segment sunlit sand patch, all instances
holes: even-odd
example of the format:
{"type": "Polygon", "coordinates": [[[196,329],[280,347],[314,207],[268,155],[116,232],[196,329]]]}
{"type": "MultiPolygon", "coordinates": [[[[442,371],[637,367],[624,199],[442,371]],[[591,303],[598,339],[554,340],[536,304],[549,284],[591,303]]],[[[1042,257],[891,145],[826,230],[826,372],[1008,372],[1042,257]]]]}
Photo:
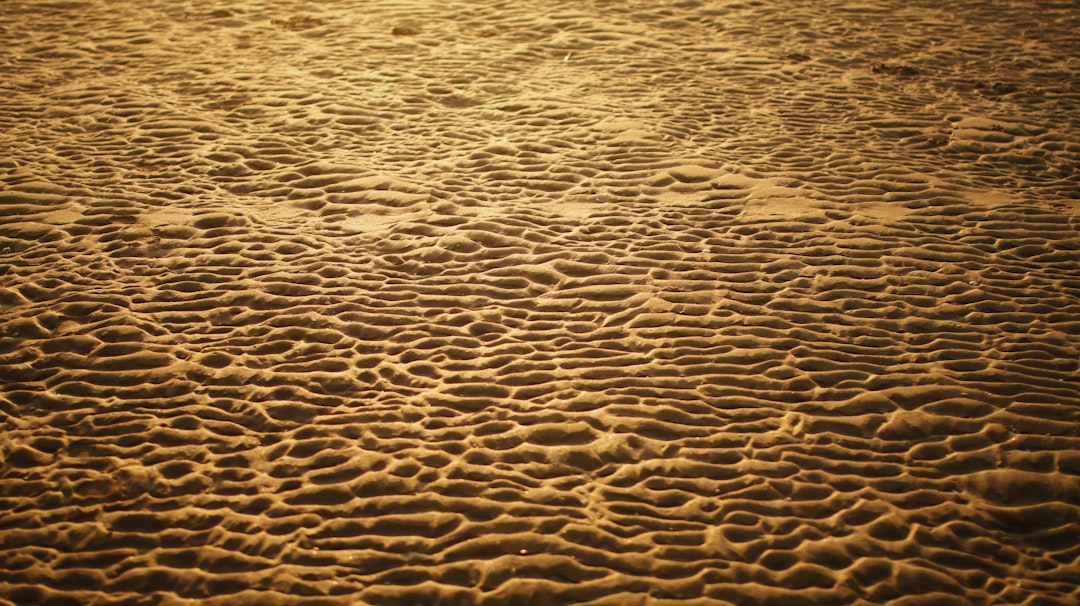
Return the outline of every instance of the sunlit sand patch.
{"type": "Polygon", "coordinates": [[[374,233],[387,231],[396,225],[412,221],[423,221],[426,217],[430,217],[431,212],[391,212],[379,209],[370,209],[349,214],[333,224],[344,233],[374,233]]]}
{"type": "Polygon", "coordinates": [[[661,135],[650,128],[643,121],[626,118],[616,118],[612,117],[603,120],[594,125],[594,129],[613,135],[612,143],[622,143],[645,142],[662,139],[661,135]]]}
{"type": "Polygon", "coordinates": [[[964,199],[979,206],[986,207],[997,207],[1018,202],[1018,197],[1014,194],[992,190],[970,190],[963,192],[964,199]]]}
{"type": "Polygon", "coordinates": [[[549,206],[554,212],[563,217],[580,220],[598,216],[603,216],[606,210],[609,210],[607,205],[603,203],[593,202],[586,200],[569,200],[555,203],[549,206]]]}
{"type": "Polygon", "coordinates": [[[159,207],[150,209],[141,216],[142,221],[151,226],[190,225],[194,220],[195,214],[189,209],[169,207],[159,207]]]}
{"type": "Polygon", "coordinates": [[[760,197],[756,197],[748,201],[742,211],[742,215],[748,218],[759,217],[765,217],[796,216],[810,214],[822,214],[824,207],[822,201],[798,196],[782,197],[760,197]]]}

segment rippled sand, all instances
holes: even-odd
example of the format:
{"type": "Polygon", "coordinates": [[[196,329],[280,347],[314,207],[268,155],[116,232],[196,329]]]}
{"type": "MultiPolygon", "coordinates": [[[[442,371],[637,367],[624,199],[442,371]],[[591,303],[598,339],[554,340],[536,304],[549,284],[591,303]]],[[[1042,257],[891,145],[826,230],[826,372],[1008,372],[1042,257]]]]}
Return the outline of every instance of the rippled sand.
{"type": "Polygon", "coordinates": [[[1076,2],[616,1],[0,1],[0,605],[544,604],[975,604],[1072,605],[1080,601],[1080,15],[1076,2]]]}

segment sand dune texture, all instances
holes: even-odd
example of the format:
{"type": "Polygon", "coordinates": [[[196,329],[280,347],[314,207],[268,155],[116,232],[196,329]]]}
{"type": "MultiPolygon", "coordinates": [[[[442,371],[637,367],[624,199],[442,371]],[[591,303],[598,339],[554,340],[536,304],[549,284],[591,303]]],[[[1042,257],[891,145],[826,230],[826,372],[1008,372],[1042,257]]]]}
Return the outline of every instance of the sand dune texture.
{"type": "Polygon", "coordinates": [[[976,604],[1071,605],[1080,602],[1080,11],[1076,2],[767,0],[761,1],[244,0],[0,1],[0,605],[542,604],[976,604]]]}

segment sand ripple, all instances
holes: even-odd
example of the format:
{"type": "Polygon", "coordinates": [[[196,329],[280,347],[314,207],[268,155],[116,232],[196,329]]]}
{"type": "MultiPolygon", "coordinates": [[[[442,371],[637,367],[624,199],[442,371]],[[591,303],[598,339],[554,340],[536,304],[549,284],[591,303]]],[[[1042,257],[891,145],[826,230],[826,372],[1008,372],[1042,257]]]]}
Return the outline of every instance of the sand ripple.
{"type": "Polygon", "coordinates": [[[1080,250],[1076,49],[1080,24],[1067,3],[936,3],[756,2],[351,3],[139,2],[0,0],[0,141],[0,512],[0,604],[984,604],[1067,605],[1080,600],[1080,250]]]}

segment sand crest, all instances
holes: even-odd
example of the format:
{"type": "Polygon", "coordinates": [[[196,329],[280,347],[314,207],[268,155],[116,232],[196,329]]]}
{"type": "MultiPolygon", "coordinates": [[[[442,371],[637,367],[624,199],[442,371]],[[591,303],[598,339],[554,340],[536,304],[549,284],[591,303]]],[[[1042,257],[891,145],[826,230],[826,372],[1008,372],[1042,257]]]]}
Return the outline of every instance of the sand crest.
{"type": "Polygon", "coordinates": [[[1080,601],[1080,91],[1080,11],[1070,2],[748,2],[240,1],[0,0],[0,450],[0,605],[689,604],[744,605],[966,604],[1071,605],[1080,601]]]}

